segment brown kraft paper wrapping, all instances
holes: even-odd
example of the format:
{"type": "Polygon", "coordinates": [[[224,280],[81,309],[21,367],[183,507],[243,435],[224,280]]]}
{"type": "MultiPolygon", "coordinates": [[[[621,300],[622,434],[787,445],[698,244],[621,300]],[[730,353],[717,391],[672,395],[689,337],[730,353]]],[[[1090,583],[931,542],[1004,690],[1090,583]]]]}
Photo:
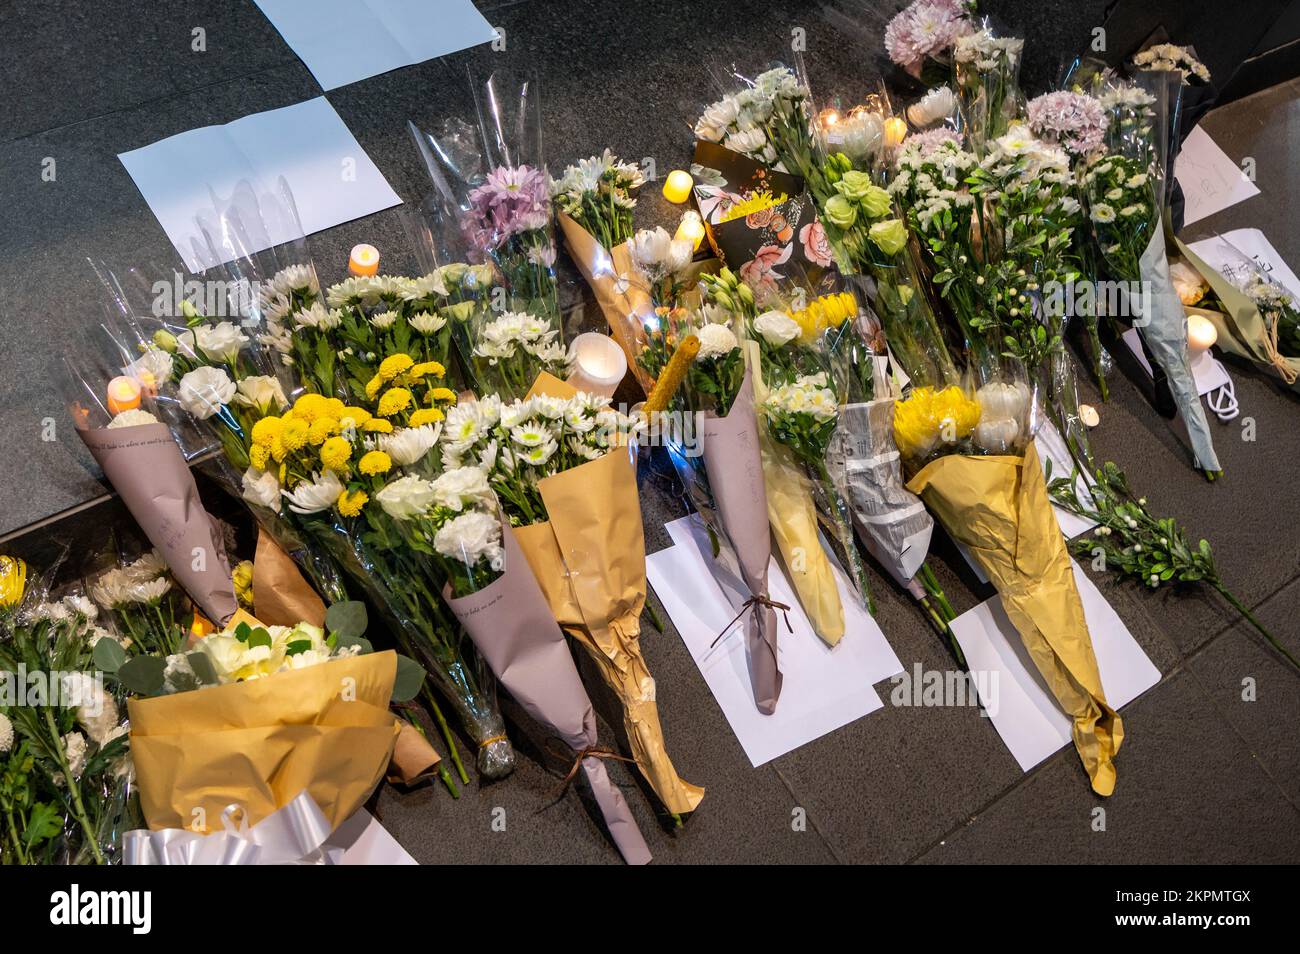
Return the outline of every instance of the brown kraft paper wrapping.
{"type": "Polygon", "coordinates": [[[128,702],[131,727],[130,746],[146,821],[150,829],[214,827],[228,805],[240,805],[250,826],[256,824],[306,789],[335,830],[362,805],[383,777],[399,731],[388,706],[396,673],[396,655],[388,651],[346,658],[255,680],[128,702]]]}
{"type": "MultiPolygon", "coordinates": [[[[722,418],[706,412],[703,420],[702,439],[705,467],[722,527],[735,552],[743,581],[753,596],[768,598],[767,576],[770,559],[771,536],[767,516],[767,501],[750,373],[747,368],[741,388],[728,414],[722,418]]],[[[775,711],[782,684],[778,652],[778,619],[773,606],[753,602],[743,610],[748,663],[756,708],[766,715],[775,711]]]]}
{"type": "MultiPolygon", "coordinates": [[[[450,597],[450,587],[444,590],[446,601],[498,679],[533,718],[556,732],[563,742],[579,754],[596,748],[598,737],[595,716],[566,641],[517,541],[507,529],[503,536],[506,569],[498,579],[472,594],[457,598],[450,597]]],[[[611,836],[627,864],[646,864],[652,857],[622,792],[613,784],[599,755],[588,755],[581,764],[611,836]]]]}
{"type": "Polygon", "coordinates": [[[230,569],[218,529],[202,504],[192,475],[166,424],[158,423],[118,428],[78,428],[79,435],[153,546],[157,548],[173,575],[208,618],[223,624],[236,612],[237,604],[230,569]]]}
{"type": "Polygon", "coordinates": [[[1116,777],[1113,759],[1123,740],[1122,720],[1106,701],[1088,628],[1065,543],[1048,497],[1035,445],[1030,441],[1023,457],[949,455],[930,462],[909,483],[907,488],[918,494],[956,540],[964,544],[996,587],[1006,611],[1035,664],[1062,709],[1073,718],[1073,741],[1097,795],[1107,796],[1113,793],[1116,777]]]}
{"type": "Polygon", "coordinates": [[[635,761],[667,809],[674,814],[691,813],[703,798],[704,790],[679,778],[666,751],[656,703],[656,687],[639,647],[639,619],[646,597],[644,538],[634,471],[628,450],[618,448],[601,458],[542,480],[539,487],[551,520],[513,530],[555,619],[589,654],[624,705],[625,727],[635,761]]]}
{"type": "Polygon", "coordinates": [[[266,531],[259,529],[253,567],[252,585],[254,608],[257,617],[267,624],[293,626],[301,621],[319,627],[324,625],[326,607],[321,599],[307,582],[292,559],[266,531]]]}

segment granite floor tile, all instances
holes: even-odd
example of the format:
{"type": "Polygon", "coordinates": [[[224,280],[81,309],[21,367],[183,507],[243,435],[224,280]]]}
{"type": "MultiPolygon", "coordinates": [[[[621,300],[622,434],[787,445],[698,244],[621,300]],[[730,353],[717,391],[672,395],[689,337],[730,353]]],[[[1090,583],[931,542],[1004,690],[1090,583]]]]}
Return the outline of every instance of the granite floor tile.
{"type": "Polygon", "coordinates": [[[1193,674],[1183,671],[1146,694],[1125,711],[1128,734],[1117,759],[1119,778],[1114,796],[1099,800],[1082,781],[1073,752],[1061,752],[1030,775],[1023,784],[932,846],[918,860],[924,863],[1141,864],[1291,863],[1300,854],[1300,814],[1243,744],[1193,674]],[[1097,807],[1104,808],[1105,831],[1094,830],[1097,807]]]}

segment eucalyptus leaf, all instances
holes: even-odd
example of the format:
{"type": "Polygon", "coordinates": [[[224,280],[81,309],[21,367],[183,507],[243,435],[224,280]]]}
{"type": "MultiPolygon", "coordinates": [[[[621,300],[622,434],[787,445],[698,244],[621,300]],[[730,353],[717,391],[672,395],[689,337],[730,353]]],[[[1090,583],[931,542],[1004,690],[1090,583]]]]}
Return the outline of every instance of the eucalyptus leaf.
{"type": "Polygon", "coordinates": [[[368,626],[367,612],[363,603],[356,601],[343,601],[332,604],[328,609],[325,618],[325,626],[328,632],[336,634],[341,639],[346,637],[359,638],[363,636],[368,626]]]}
{"type": "Polygon", "coordinates": [[[141,695],[154,695],[164,687],[166,664],[164,659],[155,656],[141,655],[128,660],[117,670],[116,677],[129,691],[141,695]]]}
{"type": "Polygon", "coordinates": [[[92,652],[92,660],[97,669],[106,673],[116,673],[127,659],[125,651],[117,640],[110,637],[102,637],[96,643],[92,652]]]}
{"type": "Polygon", "coordinates": [[[398,654],[397,659],[396,676],[392,692],[391,701],[397,703],[409,702],[418,695],[423,685],[426,675],[425,670],[411,658],[398,654]]]}

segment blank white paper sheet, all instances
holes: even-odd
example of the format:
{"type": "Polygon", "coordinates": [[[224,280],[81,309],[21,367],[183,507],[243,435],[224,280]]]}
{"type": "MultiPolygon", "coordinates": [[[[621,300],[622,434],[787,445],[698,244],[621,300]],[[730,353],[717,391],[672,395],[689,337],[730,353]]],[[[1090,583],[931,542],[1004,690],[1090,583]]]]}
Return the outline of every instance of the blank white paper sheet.
{"type": "Polygon", "coordinates": [[[326,92],[398,68],[446,55],[495,39],[495,30],[469,0],[254,0],[262,11],[326,92]]]}
{"type": "Polygon", "coordinates": [[[221,217],[235,207],[247,235],[240,240],[253,253],[298,238],[298,214],[304,236],[401,204],[401,200],[324,96],[298,104],[247,116],[227,124],[193,129],[118,156],[190,271],[197,272],[237,257],[230,248],[214,248],[204,235],[218,233],[221,217]],[[286,185],[293,202],[284,201],[286,185]]]}
{"type": "Polygon", "coordinates": [[[666,525],[675,545],[647,557],[647,575],[751,763],[756,767],[883,707],[883,703],[873,686],[904,670],[874,619],[848,595],[848,583],[837,567],[836,574],[845,609],[846,631],[838,646],[830,648],[817,637],[776,560],[769,565],[770,598],[789,605],[790,632],[780,611],[779,665],[785,679],[775,713],[763,716],[754,705],[742,629],[738,623],[713,649],[709,647],[737,613],[714,576],[707,537],[697,520],[686,516],[666,525]]]}
{"type": "MultiPolygon", "coordinates": [[[[991,721],[1023,771],[1029,770],[1072,741],[1070,719],[1059,707],[1028,654],[997,596],[960,615],[951,625],[971,672],[984,673],[976,684],[990,687],[991,698],[980,698],[991,721]]],[[[1090,579],[1075,562],[1074,573],[1097,660],[1106,700],[1117,711],[1157,683],[1161,674],[1090,579]]]]}

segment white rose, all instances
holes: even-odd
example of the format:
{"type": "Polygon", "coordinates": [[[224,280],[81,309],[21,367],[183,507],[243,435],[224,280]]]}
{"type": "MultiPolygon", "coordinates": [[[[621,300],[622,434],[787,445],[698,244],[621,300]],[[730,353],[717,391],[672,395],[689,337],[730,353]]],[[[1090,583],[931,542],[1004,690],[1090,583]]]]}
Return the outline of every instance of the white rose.
{"type": "Polygon", "coordinates": [[[775,346],[781,346],[797,338],[801,331],[800,326],[785,312],[778,310],[772,310],[759,315],[754,321],[754,328],[764,339],[769,344],[775,346]]]}
{"type": "Polygon", "coordinates": [[[281,488],[275,473],[264,471],[251,467],[244,474],[242,480],[242,498],[250,502],[279,512],[281,488]]]}
{"type": "Polygon", "coordinates": [[[710,324],[702,327],[695,333],[700,341],[701,346],[696,359],[701,360],[711,357],[722,357],[738,347],[738,341],[735,335],[726,325],[718,324],[710,324]]]}
{"type": "Polygon", "coordinates": [[[319,512],[327,509],[334,505],[345,489],[338,476],[331,471],[316,475],[312,481],[303,481],[291,492],[285,490],[280,493],[290,501],[290,508],[294,513],[307,514],[319,512]]]}
{"type": "Polygon", "coordinates": [[[241,349],[249,342],[249,338],[241,332],[237,326],[227,320],[214,325],[199,325],[194,330],[195,339],[199,350],[209,359],[215,361],[230,362],[236,357],[241,349]]]}
{"type": "Polygon", "coordinates": [[[495,517],[481,511],[470,511],[454,518],[438,530],[434,539],[434,546],[438,553],[449,558],[460,560],[471,566],[476,565],[481,559],[487,559],[494,568],[499,569],[501,558],[501,529],[499,521],[495,517]]]}
{"type": "Polygon", "coordinates": [[[234,399],[235,403],[249,407],[255,407],[264,411],[283,410],[289,403],[285,395],[281,384],[276,378],[265,375],[245,377],[237,384],[237,393],[234,399]]]}
{"type": "Polygon", "coordinates": [[[425,513],[436,500],[432,482],[413,475],[409,475],[393,480],[374,496],[385,512],[395,519],[404,520],[425,513]]]}
{"type": "Polygon", "coordinates": [[[223,369],[211,366],[201,366],[183,376],[178,387],[177,397],[183,408],[196,418],[203,420],[209,418],[220,411],[233,397],[236,392],[236,386],[223,369]]]}
{"type": "Polygon", "coordinates": [[[158,419],[151,413],[140,409],[133,409],[121,412],[115,416],[108,426],[109,429],[138,426],[158,423],[158,419]]]}

